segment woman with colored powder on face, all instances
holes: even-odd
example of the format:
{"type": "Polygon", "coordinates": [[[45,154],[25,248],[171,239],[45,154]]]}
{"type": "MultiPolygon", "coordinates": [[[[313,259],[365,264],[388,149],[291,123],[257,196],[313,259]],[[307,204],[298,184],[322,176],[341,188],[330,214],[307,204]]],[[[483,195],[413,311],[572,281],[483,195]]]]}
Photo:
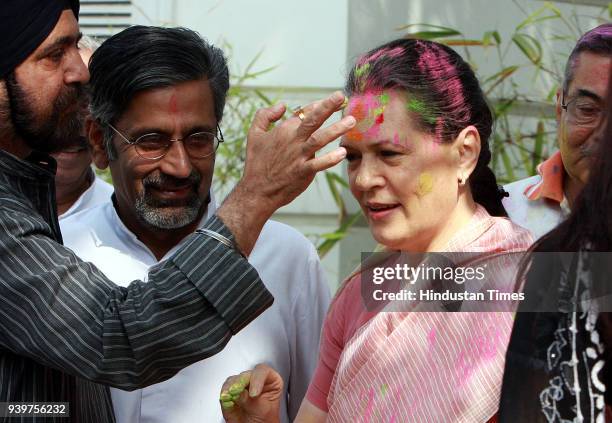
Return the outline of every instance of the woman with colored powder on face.
{"type": "MultiPolygon", "coordinates": [[[[414,253],[441,252],[452,254],[471,252],[473,261],[496,255],[526,250],[532,242],[531,234],[507,220],[495,177],[488,166],[491,156],[488,141],[492,128],[493,118],[473,71],[452,49],[435,42],[403,39],[394,41],[373,50],[360,59],[348,77],[346,92],[350,99],[346,111],[357,119],[357,126],[344,137],[342,144],[347,150],[348,172],[351,191],[363,209],[373,236],[386,250],[414,253]]],[[[365,268],[348,278],[337,294],[328,314],[322,334],[319,365],[295,422],[486,422],[496,418],[505,352],[512,323],[512,313],[417,311],[394,311],[392,302],[374,310],[366,308],[361,294],[365,268]]],[[[282,382],[271,368],[261,365],[253,371],[229,378],[223,388],[221,400],[227,422],[277,421],[277,396],[282,382]],[[248,384],[248,391],[240,392],[248,384]]],[[[509,269],[499,268],[499,274],[509,269]]]]}

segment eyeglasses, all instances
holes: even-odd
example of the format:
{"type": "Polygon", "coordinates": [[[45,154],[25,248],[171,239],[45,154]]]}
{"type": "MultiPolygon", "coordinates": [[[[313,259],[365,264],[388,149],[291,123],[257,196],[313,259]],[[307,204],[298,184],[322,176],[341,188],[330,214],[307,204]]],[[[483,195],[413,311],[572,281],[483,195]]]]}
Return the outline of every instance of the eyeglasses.
{"type": "Polygon", "coordinates": [[[583,127],[591,128],[598,127],[602,120],[603,119],[604,111],[601,105],[596,101],[588,97],[580,96],[571,100],[566,104],[562,96],[562,103],[561,107],[567,112],[568,119],[572,124],[583,127]]]}
{"type": "Polygon", "coordinates": [[[151,133],[140,136],[133,141],[129,139],[112,125],[107,125],[128,144],[134,147],[137,154],[144,159],[151,160],[158,160],[165,156],[170,149],[171,143],[181,141],[187,153],[193,158],[204,158],[213,155],[217,149],[220,143],[224,141],[220,127],[217,125],[218,135],[212,132],[206,131],[197,132],[189,135],[187,137],[174,139],[165,134],[159,133],[151,133]]]}

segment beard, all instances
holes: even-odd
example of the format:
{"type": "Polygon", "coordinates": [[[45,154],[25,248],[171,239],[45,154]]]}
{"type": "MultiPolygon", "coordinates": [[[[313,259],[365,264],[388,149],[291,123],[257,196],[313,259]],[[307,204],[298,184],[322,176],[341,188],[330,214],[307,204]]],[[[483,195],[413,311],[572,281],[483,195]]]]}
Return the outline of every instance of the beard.
{"type": "Polygon", "coordinates": [[[82,84],[74,84],[63,88],[53,102],[49,115],[45,117],[40,116],[33,107],[31,98],[17,81],[14,72],[6,76],[6,88],[10,109],[9,114],[14,131],[26,144],[31,149],[47,153],[59,151],[82,142],[82,138],[87,100],[85,91],[82,84]],[[67,110],[74,107],[74,111],[67,110]]]}
{"type": "Polygon", "coordinates": [[[159,172],[150,174],[143,179],[143,191],[135,200],[136,217],[144,224],[150,227],[163,230],[172,229],[180,229],[193,223],[200,217],[203,207],[208,203],[199,196],[198,190],[201,180],[201,175],[194,170],[187,178],[183,179],[176,178],[159,172]],[[151,192],[151,188],[161,190],[168,188],[180,186],[184,186],[188,182],[192,187],[192,193],[187,198],[178,200],[168,200],[155,198],[151,192]]]}

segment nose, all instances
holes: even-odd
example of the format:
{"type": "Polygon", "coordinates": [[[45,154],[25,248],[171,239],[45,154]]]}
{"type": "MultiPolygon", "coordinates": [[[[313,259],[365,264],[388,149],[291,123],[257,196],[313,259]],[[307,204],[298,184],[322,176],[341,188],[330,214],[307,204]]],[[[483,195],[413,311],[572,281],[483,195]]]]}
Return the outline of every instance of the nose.
{"type": "Polygon", "coordinates": [[[64,81],[67,85],[74,83],[86,84],[89,80],[90,76],[89,71],[83,60],[80,55],[78,49],[72,47],[68,54],[65,72],[64,73],[64,81]]]}
{"type": "Polygon", "coordinates": [[[378,166],[373,161],[363,157],[357,167],[357,168],[352,171],[353,175],[352,181],[355,189],[359,191],[368,191],[383,185],[385,180],[379,171],[378,166]]]}
{"type": "Polygon", "coordinates": [[[191,160],[184,146],[182,141],[173,141],[171,144],[169,149],[166,154],[161,160],[160,165],[160,169],[163,173],[179,178],[186,178],[191,174],[193,167],[191,160]]]}

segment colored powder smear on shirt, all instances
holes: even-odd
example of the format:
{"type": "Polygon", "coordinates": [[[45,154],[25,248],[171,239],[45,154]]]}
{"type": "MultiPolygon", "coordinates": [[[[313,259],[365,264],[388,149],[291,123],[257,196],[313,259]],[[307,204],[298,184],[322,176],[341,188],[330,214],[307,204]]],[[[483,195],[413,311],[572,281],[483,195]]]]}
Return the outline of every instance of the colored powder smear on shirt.
{"type": "Polygon", "coordinates": [[[386,384],[382,384],[381,387],[381,395],[384,397],[385,396],[388,389],[388,385],[386,384]]]}
{"type": "Polygon", "coordinates": [[[433,186],[433,178],[431,174],[425,172],[419,175],[418,185],[417,190],[417,195],[421,197],[426,195],[432,192],[433,186]]]}
{"type": "Polygon", "coordinates": [[[368,423],[370,420],[373,411],[374,403],[374,397],[375,395],[374,388],[371,388],[368,395],[368,401],[364,415],[364,423],[368,423]]]}

